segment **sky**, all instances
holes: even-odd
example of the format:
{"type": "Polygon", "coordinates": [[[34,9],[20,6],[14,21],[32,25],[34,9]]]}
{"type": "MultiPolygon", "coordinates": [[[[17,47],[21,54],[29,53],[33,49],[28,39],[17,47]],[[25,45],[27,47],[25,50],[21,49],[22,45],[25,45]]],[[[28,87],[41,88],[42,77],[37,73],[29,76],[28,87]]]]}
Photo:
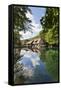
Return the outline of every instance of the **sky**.
{"type": "Polygon", "coordinates": [[[39,7],[28,7],[31,9],[32,13],[31,15],[28,10],[27,14],[26,12],[26,16],[33,22],[31,24],[35,27],[32,27],[32,33],[29,31],[28,30],[25,34],[22,30],[20,33],[22,36],[21,40],[22,39],[27,39],[31,38],[35,36],[42,30],[42,25],[41,27],[40,21],[41,17],[45,15],[45,8],[39,7]]]}

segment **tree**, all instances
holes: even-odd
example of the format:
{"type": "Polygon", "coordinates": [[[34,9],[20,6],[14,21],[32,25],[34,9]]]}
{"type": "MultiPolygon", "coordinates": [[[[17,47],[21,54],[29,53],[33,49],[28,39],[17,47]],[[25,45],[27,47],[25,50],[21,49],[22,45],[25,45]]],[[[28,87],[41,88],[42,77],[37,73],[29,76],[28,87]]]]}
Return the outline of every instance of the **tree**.
{"type": "Polygon", "coordinates": [[[31,13],[31,10],[26,6],[14,6],[13,13],[14,18],[13,16],[14,28],[14,45],[19,45],[20,41],[21,34],[20,36],[19,32],[22,31],[26,32],[28,29],[30,32],[31,28],[32,24],[31,26],[31,21],[26,15],[26,13],[29,12],[31,13]]]}
{"type": "Polygon", "coordinates": [[[51,45],[54,44],[52,45],[56,44],[57,46],[58,42],[58,34],[55,27],[51,29],[49,29],[49,31],[45,34],[45,38],[46,42],[47,42],[51,45]]]}
{"type": "Polygon", "coordinates": [[[19,31],[24,30],[24,32],[31,28],[30,25],[31,27],[31,21],[28,17],[27,19],[26,13],[29,11],[31,14],[31,10],[26,6],[14,6],[14,30],[18,30],[19,31]]]}
{"type": "Polygon", "coordinates": [[[44,40],[49,44],[53,44],[51,45],[55,44],[58,45],[58,38],[59,24],[59,19],[58,21],[59,16],[59,12],[58,8],[46,8],[45,16],[41,18],[41,20],[40,21],[43,29],[41,33],[40,31],[40,35],[42,35],[44,40]]]}

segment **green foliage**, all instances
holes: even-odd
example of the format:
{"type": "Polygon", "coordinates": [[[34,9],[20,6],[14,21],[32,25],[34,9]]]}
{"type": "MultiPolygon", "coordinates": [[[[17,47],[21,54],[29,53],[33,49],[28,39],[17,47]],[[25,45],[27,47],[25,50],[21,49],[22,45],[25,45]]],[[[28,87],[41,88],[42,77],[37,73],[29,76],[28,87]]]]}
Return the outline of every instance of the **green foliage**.
{"type": "Polygon", "coordinates": [[[50,44],[58,44],[58,36],[56,35],[58,35],[55,29],[53,27],[52,29],[48,29],[50,30],[45,34],[45,38],[46,42],[48,42],[50,44]]]}
{"type": "Polygon", "coordinates": [[[21,44],[20,38],[21,36],[18,31],[14,31],[14,46],[20,46],[21,44]]]}
{"type": "Polygon", "coordinates": [[[58,80],[58,54],[57,50],[49,50],[48,52],[47,50],[46,56],[47,62],[46,63],[48,71],[53,77],[55,80],[58,80]],[[49,57],[49,58],[48,59],[48,57],[49,57]]]}
{"type": "Polygon", "coordinates": [[[32,27],[30,27],[31,25],[31,20],[28,18],[27,18],[26,14],[28,10],[31,14],[31,10],[26,6],[14,6],[14,30],[18,30],[19,31],[24,30],[24,32],[32,27]]]}
{"type": "Polygon", "coordinates": [[[14,18],[13,16],[14,29],[14,45],[16,46],[17,44],[17,46],[22,44],[20,44],[21,40],[20,42],[21,35],[18,33],[21,31],[25,31],[23,32],[30,31],[31,31],[31,26],[32,28],[31,21],[26,15],[27,12],[30,12],[31,14],[31,10],[26,6],[14,6],[13,13],[14,18]]]}
{"type": "Polygon", "coordinates": [[[59,15],[59,11],[58,8],[46,8],[46,12],[44,17],[42,17],[40,21],[43,29],[41,33],[40,31],[40,36],[49,44],[53,44],[51,45],[55,44],[58,45],[58,37],[59,25],[58,26],[59,22],[58,19],[59,15]]]}
{"type": "Polygon", "coordinates": [[[51,75],[53,79],[57,81],[58,79],[58,50],[56,49],[46,49],[45,47],[44,51],[43,49],[40,55],[41,61],[42,59],[46,66],[46,70],[47,69],[49,74],[51,75]]]}

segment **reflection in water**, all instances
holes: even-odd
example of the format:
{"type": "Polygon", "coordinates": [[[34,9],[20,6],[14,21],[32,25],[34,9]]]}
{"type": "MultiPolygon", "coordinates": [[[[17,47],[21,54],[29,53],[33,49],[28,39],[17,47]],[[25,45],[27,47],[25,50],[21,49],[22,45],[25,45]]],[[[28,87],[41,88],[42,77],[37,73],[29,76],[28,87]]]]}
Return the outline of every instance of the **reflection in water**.
{"type": "Polygon", "coordinates": [[[40,50],[40,51],[35,49],[33,50],[25,48],[23,48],[22,50],[21,48],[20,55],[21,56],[23,56],[17,60],[19,61],[14,65],[14,83],[16,84],[31,83],[36,83],[49,82],[53,82],[58,80],[58,55],[57,57],[58,54],[56,50],[51,50],[50,52],[50,49],[46,51],[47,50],[40,50]]]}

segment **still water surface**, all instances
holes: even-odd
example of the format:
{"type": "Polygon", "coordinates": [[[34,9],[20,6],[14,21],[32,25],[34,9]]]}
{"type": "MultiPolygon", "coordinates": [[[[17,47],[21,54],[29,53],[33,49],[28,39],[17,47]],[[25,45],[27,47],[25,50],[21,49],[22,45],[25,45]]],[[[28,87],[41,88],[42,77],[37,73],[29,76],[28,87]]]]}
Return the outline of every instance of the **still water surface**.
{"type": "Polygon", "coordinates": [[[22,48],[20,52],[20,57],[15,65],[14,70],[14,83],[16,84],[20,84],[33,83],[37,83],[52,82],[57,82],[58,80],[58,50],[56,49],[43,49],[39,50],[35,49],[33,50],[26,48],[22,48]]]}

